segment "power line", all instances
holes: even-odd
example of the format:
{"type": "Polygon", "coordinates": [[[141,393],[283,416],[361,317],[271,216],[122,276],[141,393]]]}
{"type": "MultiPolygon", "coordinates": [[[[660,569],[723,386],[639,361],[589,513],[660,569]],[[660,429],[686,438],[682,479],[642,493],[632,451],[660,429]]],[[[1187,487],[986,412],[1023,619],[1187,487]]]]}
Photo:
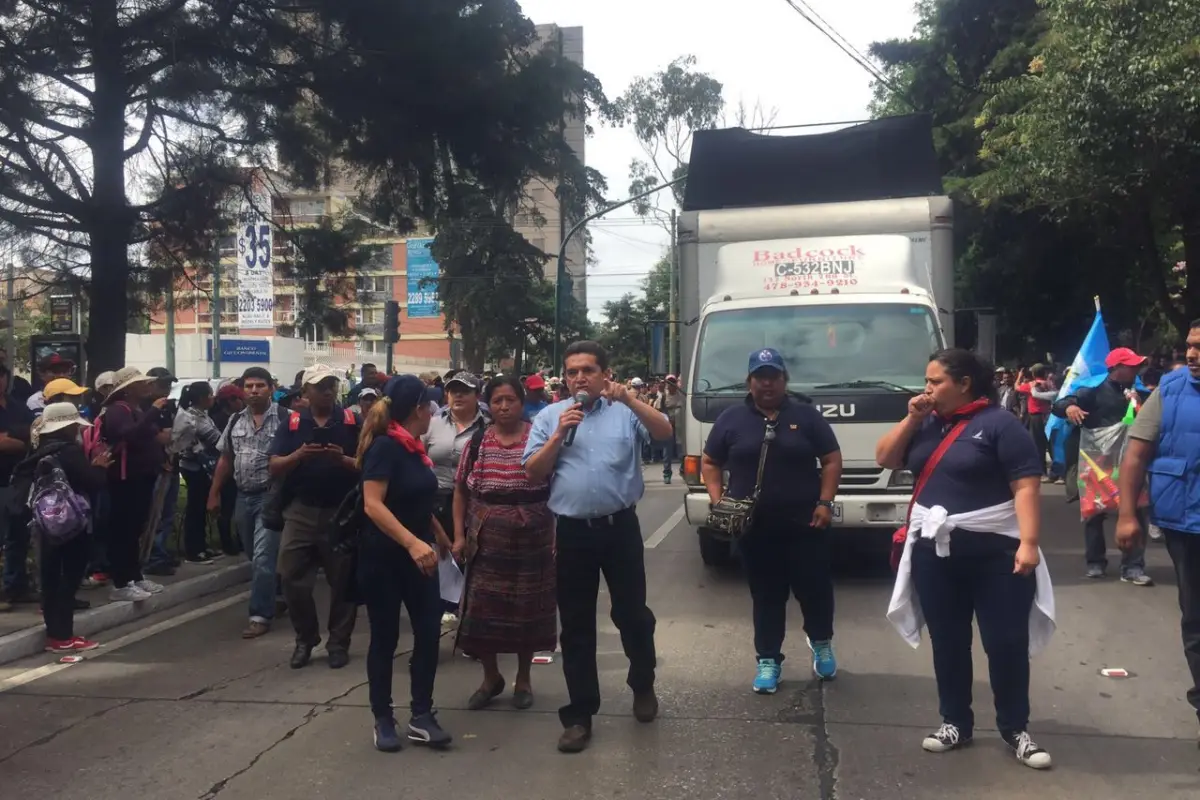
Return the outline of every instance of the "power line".
{"type": "Polygon", "coordinates": [[[821,18],[804,0],[785,0],[783,1],[807,22],[826,37],[877,81],[898,95],[906,97],[905,93],[892,83],[860,53],[839,33],[830,25],[822,19],[822,25],[814,17],[821,18]]]}

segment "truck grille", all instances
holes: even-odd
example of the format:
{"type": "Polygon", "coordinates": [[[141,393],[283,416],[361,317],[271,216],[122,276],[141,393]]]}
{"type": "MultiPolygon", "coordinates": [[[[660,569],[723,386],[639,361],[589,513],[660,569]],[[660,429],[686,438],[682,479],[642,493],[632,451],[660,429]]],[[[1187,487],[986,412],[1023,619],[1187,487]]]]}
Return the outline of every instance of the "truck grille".
{"type": "Polygon", "coordinates": [[[865,468],[845,467],[842,473],[839,486],[839,493],[853,493],[886,488],[882,481],[884,470],[878,467],[865,468]]]}

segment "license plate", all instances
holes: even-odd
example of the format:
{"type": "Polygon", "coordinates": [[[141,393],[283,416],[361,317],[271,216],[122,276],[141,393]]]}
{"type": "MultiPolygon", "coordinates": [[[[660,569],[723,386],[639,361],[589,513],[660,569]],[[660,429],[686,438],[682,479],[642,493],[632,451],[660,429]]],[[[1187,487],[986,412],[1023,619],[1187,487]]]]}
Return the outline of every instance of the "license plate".
{"type": "Polygon", "coordinates": [[[843,507],[841,502],[834,502],[831,509],[832,515],[832,522],[836,524],[842,522],[843,518],[843,507]]]}

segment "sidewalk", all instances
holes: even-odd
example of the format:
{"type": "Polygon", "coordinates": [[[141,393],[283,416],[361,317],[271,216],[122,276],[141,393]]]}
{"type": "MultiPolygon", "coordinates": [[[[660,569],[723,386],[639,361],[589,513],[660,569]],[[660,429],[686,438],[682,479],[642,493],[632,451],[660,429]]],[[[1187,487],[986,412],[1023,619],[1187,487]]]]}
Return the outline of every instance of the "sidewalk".
{"type": "MultiPolygon", "coordinates": [[[[77,598],[89,601],[92,605],[91,609],[76,611],[74,627],[76,636],[90,637],[100,632],[248,581],[251,573],[251,564],[241,556],[228,556],[211,565],[182,565],[173,576],[150,577],[165,587],[165,591],[139,603],[110,601],[111,586],[94,589],[80,589],[76,594],[77,598]]],[[[0,665],[43,652],[46,637],[38,604],[16,605],[12,612],[0,613],[0,665]]]]}

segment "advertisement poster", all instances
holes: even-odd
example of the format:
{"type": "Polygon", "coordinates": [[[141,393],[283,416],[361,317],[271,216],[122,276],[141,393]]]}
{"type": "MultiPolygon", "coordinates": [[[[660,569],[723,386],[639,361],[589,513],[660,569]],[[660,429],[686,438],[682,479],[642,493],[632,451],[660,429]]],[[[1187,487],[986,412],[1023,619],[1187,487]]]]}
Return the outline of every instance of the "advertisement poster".
{"type": "Polygon", "coordinates": [[[406,247],[407,281],[407,306],[409,319],[436,317],[440,314],[436,281],[439,276],[439,268],[430,251],[433,238],[407,239],[406,247]]]}
{"type": "Polygon", "coordinates": [[[75,320],[75,302],[72,296],[52,295],[50,299],[50,333],[76,333],[75,320]]]}
{"type": "Polygon", "coordinates": [[[272,203],[270,194],[260,185],[256,185],[249,201],[244,204],[240,214],[237,245],[238,263],[236,268],[238,325],[240,329],[274,330],[273,310],[274,298],[272,251],[273,247],[273,230],[269,216],[272,203]]]}

